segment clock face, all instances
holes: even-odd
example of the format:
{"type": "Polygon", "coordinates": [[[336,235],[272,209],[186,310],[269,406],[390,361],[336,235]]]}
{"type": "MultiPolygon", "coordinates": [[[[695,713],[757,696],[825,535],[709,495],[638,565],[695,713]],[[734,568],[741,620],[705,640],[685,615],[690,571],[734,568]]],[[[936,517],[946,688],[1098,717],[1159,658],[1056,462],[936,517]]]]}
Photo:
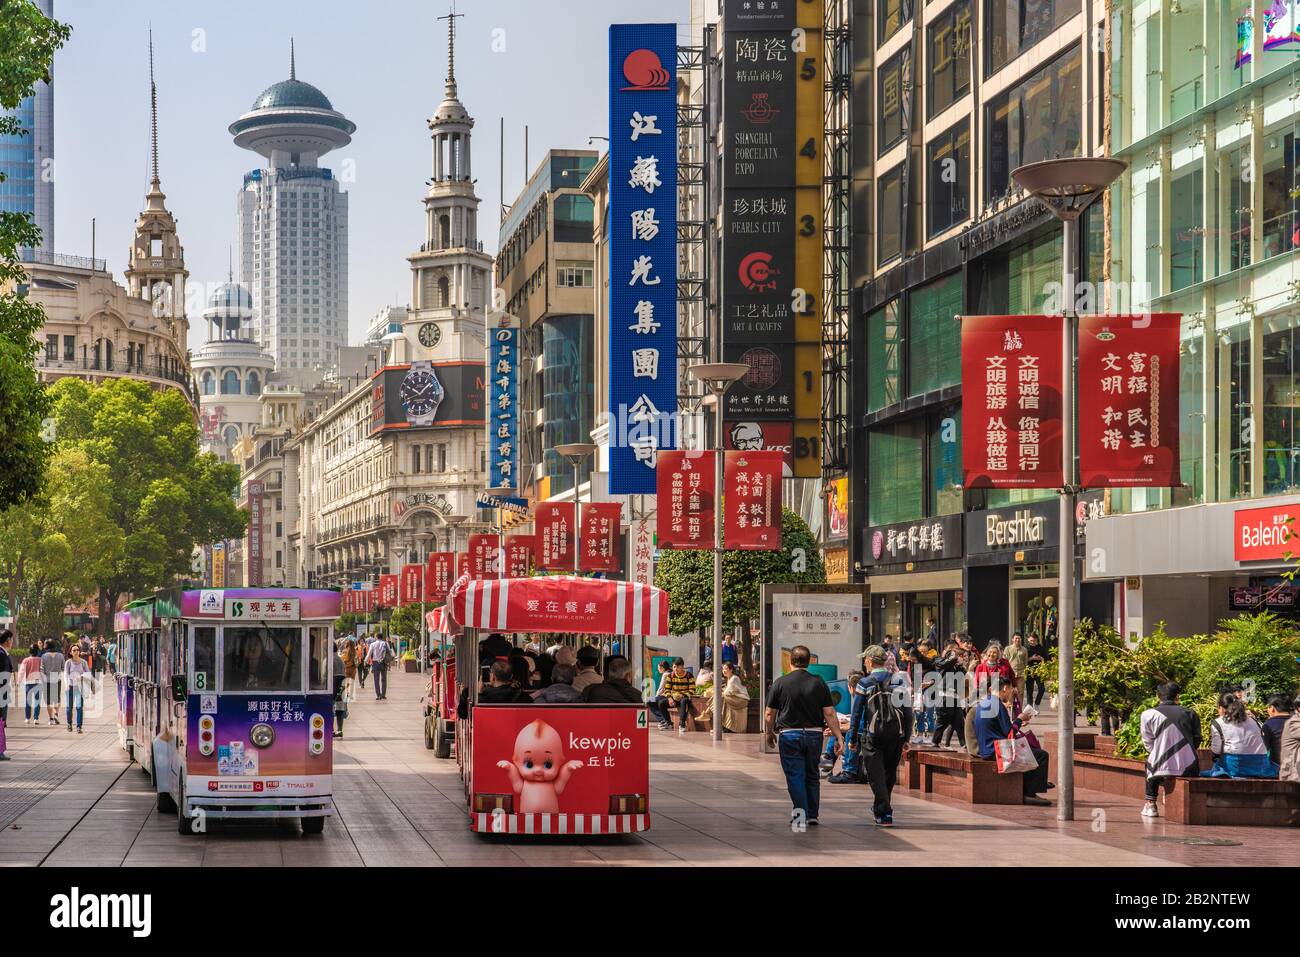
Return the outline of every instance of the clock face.
{"type": "Polygon", "coordinates": [[[434,415],[445,394],[442,386],[433,371],[421,369],[409,371],[402,381],[399,395],[408,417],[425,417],[434,415]]]}
{"type": "Polygon", "coordinates": [[[440,329],[437,324],[430,322],[422,325],[418,332],[418,336],[419,342],[427,348],[431,348],[437,345],[440,340],[441,334],[440,329]]]}

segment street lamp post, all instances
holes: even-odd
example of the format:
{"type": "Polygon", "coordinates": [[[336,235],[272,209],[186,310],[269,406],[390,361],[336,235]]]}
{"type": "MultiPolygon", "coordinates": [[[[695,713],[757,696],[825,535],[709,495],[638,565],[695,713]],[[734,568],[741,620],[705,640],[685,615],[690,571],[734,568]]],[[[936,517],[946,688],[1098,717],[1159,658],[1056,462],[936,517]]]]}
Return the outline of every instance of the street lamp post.
{"type": "MultiPolygon", "coordinates": [[[[448,515],[443,517],[443,522],[448,528],[448,550],[453,554],[451,576],[454,580],[456,569],[456,546],[457,528],[468,520],[466,515],[448,515]]],[[[440,661],[445,660],[446,654],[445,643],[440,636],[439,647],[440,661]]],[[[440,632],[441,636],[446,632],[440,632]]]]}
{"type": "Polygon", "coordinates": [[[426,610],[426,585],[429,544],[433,537],[433,532],[424,532],[417,535],[417,540],[419,544],[420,566],[420,638],[418,656],[419,660],[418,666],[420,673],[424,672],[427,659],[428,636],[425,618],[426,610]]]}
{"type": "Polygon", "coordinates": [[[724,397],[730,386],[749,372],[748,364],[722,362],[697,364],[689,367],[689,372],[704,385],[713,400],[715,425],[714,432],[715,472],[714,480],[713,611],[712,639],[713,655],[713,707],[712,736],[714,741],[722,741],[722,693],[721,670],[723,525],[724,438],[723,431],[724,397]]]}
{"type": "Polygon", "coordinates": [[[581,505],[579,491],[579,476],[581,465],[597,451],[597,446],[590,443],[569,443],[556,446],[555,451],[569,460],[572,465],[574,478],[575,525],[574,546],[574,574],[580,576],[581,518],[581,505]]]}
{"type": "MultiPolygon", "coordinates": [[[[506,578],[505,571],[504,530],[504,510],[502,505],[498,504],[496,508],[497,521],[496,528],[498,538],[497,575],[498,579],[506,578]]],[[[488,494],[500,499],[517,496],[518,488],[511,486],[499,486],[487,490],[488,494]]]]}
{"type": "Polygon", "coordinates": [[[1058,692],[1058,821],[1074,820],[1073,736],[1074,732],[1073,645],[1073,621],[1075,614],[1075,520],[1074,516],[1075,470],[1075,368],[1076,308],[1075,266],[1079,217],[1123,172],[1127,164],[1111,158],[1082,157],[1048,160],[1019,167],[1010,174],[1016,183],[1043,202],[1063,224],[1062,296],[1064,320],[1062,326],[1062,459],[1064,483],[1059,500],[1058,692]]]}

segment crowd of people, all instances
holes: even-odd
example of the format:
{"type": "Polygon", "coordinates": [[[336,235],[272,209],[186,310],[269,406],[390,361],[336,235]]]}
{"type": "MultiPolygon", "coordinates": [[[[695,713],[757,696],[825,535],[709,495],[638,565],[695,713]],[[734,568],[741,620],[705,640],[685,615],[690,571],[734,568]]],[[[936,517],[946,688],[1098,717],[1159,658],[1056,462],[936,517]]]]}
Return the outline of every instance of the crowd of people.
{"type": "Polygon", "coordinates": [[[358,687],[364,689],[367,677],[371,677],[376,701],[386,700],[388,669],[397,658],[397,652],[391,639],[379,634],[374,633],[356,637],[346,636],[336,639],[336,652],[339,662],[336,670],[341,673],[342,679],[334,698],[334,738],[342,738],[345,721],[348,715],[348,703],[356,699],[358,687]]]}
{"type": "Polygon", "coordinates": [[[9,720],[10,705],[16,707],[21,700],[25,726],[59,726],[60,710],[65,709],[67,732],[83,733],[85,699],[97,693],[104,673],[114,671],[115,644],[87,633],[80,636],[68,635],[34,642],[22,656],[14,648],[15,639],[12,630],[0,630],[0,761],[11,760],[6,753],[5,728],[9,720]]]}

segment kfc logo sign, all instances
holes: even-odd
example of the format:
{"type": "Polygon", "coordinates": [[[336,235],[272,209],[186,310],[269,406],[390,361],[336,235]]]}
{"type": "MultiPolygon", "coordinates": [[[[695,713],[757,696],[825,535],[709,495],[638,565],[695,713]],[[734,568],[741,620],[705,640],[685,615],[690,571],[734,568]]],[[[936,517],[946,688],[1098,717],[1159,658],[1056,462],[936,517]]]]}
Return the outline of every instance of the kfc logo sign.
{"type": "Polygon", "coordinates": [[[1300,511],[1300,505],[1283,505],[1279,506],[1236,511],[1234,515],[1234,559],[1240,561],[1283,560],[1299,550],[1297,546],[1289,543],[1296,531],[1296,524],[1300,511]]]}

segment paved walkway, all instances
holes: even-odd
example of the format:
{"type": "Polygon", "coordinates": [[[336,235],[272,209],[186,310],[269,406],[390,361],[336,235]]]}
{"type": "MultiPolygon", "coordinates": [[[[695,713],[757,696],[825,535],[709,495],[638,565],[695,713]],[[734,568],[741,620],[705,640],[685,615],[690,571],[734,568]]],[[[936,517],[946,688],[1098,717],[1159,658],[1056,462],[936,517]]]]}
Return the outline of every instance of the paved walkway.
{"type": "Polygon", "coordinates": [[[157,812],[149,781],[118,747],[111,699],[78,736],[58,727],[24,728],[20,710],[9,728],[9,761],[0,765],[0,865],[181,866],[581,865],[670,864],[1045,865],[1290,864],[1300,855],[1300,831],[1242,828],[1187,828],[1139,818],[1139,803],[1081,791],[1076,822],[1061,826],[1050,808],[962,806],[943,799],[895,795],[897,827],[884,831],[868,824],[869,789],[859,785],[823,786],[822,827],[794,835],[787,827],[789,804],[776,758],[759,756],[755,736],[730,736],[718,746],[702,734],[680,735],[652,732],[652,829],[640,835],[560,838],[481,837],[468,831],[455,760],[439,761],[422,744],[419,704],[423,678],[394,673],[388,701],[375,702],[368,687],[352,708],[344,739],[335,742],[336,814],[320,837],[304,838],[294,823],[212,824],[207,835],[180,837],[174,816],[157,812]],[[1240,840],[1241,846],[1189,846],[1169,842],[1188,837],[1240,840]]]}

